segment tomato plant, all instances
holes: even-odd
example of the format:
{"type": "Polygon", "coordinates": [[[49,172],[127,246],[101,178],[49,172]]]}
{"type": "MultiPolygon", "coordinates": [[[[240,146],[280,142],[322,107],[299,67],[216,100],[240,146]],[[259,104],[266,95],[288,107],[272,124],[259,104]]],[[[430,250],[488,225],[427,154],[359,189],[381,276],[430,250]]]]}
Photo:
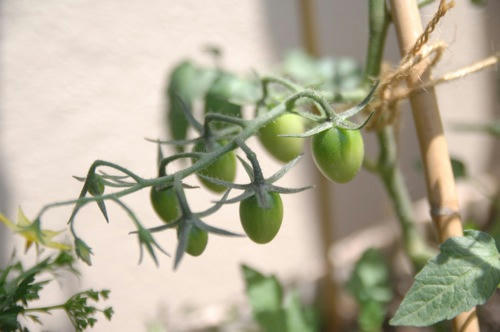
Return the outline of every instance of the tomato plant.
{"type": "Polygon", "coordinates": [[[256,196],[251,196],[241,201],[239,208],[240,220],[243,228],[250,239],[259,244],[264,244],[269,242],[274,239],[281,226],[283,217],[283,206],[281,198],[279,194],[275,192],[271,192],[269,195],[269,206],[265,207],[259,206],[256,196]]]}
{"type": "MultiPolygon", "coordinates": [[[[356,262],[348,288],[359,303],[358,328],[368,331],[380,330],[386,324],[399,325],[426,326],[457,317],[455,323],[461,325],[467,311],[472,311],[471,326],[475,325],[474,306],[483,304],[497,289],[500,278],[500,254],[497,246],[498,234],[489,235],[480,230],[462,230],[452,174],[436,102],[431,93],[435,85],[462,75],[447,75],[433,81],[428,75],[443,49],[440,45],[427,48],[428,38],[452,4],[441,0],[438,10],[420,38],[400,46],[406,53],[396,68],[381,73],[383,51],[388,25],[395,23],[399,34],[406,24],[414,24],[417,20],[402,21],[398,11],[408,10],[410,2],[377,0],[369,0],[369,30],[367,59],[364,67],[351,58],[317,58],[298,52],[287,58],[276,75],[264,76],[257,74],[242,76],[224,69],[219,60],[215,65],[201,66],[190,60],[182,61],[171,71],[165,97],[169,132],[167,139],[147,139],[158,145],[157,175],[151,179],[110,161],[97,160],[90,165],[85,177],[74,177],[83,183],[79,196],[74,199],[47,204],[31,219],[20,213],[16,224],[0,214],[0,221],[27,240],[27,249],[33,243],[59,249],[69,249],[69,245],[52,241],[60,233],[42,228],[48,210],[72,204],[74,208],[68,221],[77,257],[90,265],[92,249],[80,236],[76,225],[79,213],[87,204],[96,203],[108,222],[107,203],[115,204],[126,212],[134,228],[129,234],[138,240],[141,260],[145,251],[158,264],[157,252],[168,254],[164,246],[174,245],[173,267],[177,269],[185,253],[199,257],[206,249],[209,236],[238,236],[243,235],[205,223],[206,219],[228,204],[238,203],[241,226],[250,240],[260,244],[268,243],[276,238],[283,222],[285,194],[298,193],[312,187],[288,188],[276,184],[302,157],[305,142],[311,139],[312,156],[318,169],[327,179],[340,183],[351,181],[363,167],[379,178],[390,200],[400,227],[402,248],[416,276],[413,285],[390,320],[388,316],[396,301],[389,268],[383,254],[370,249],[356,262]],[[432,217],[436,225],[441,244],[438,252],[418,228],[409,191],[400,168],[397,153],[398,103],[405,98],[412,99],[425,171],[432,217]],[[149,190],[150,203],[162,222],[158,225],[144,225],[124,197],[144,189],[149,190]],[[203,189],[184,182],[195,173],[205,189],[222,194],[203,211],[194,211],[192,198],[203,189]],[[253,147],[252,137],[256,137],[273,157],[286,164],[268,178],[253,147]],[[379,146],[377,157],[365,156],[362,130],[371,130],[379,146]],[[158,232],[174,231],[178,234],[173,244],[155,240],[158,232]],[[238,159],[247,176],[245,182],[235,182],[238,159]],[[173,162],[178,170],[167,174],[167,165],[173,162]],[[436,55],[431,65],[424,63],[433,51],[436,55]],[[409,79],[403,89],[402,79],[409,79]]],[[[0,329],[15,330],[17,316],[32,311],[47,312],[55,308],[25,308],[28,301],[34,299],[44,282],[36,283],[34,276],[40,272],[51,272],[57,266],[71,268],[70,259],[63,255],[55,259],[48,258],[27,271],[18,262],[0,271],[0,329]]],[[[313,331],[316,327],[302,314],[296,300],[290,305],[283,302],[282,294],[273,277],[267,277],[249,268],[243,268],[247,281],[260,290],[261,281],[272,287],[274,306],[255,302],[255,317],[271,331],[313,331]],[[290,317],[300,318],[300,325],[290,317]]],[[[54,307],[68,311],[76,326],[83,328],[94,325],[93,313],[98,309],[86,305],[86,301],[108,295],[89,291],[77,294],[71,301],[54,307]]],[[[484,124],[479,127],[491,134],[498,134],[498,125],[484,124]]],[[[471,72],[498,62],[498,55],[485,66],[472,66],[471,72]]],[[[401,36],[400,40],[421,34],[416,30],[401,36]]],[[[489,229],[499,230],[499,220],[490,222],[489,229]]],[[[327,200],[327,190],[322,189],[318,198],[327,200]]],[[[418,4],[423,6],[433,1],[421,0],[418,4]]],[[[412,7],[418,18],[417,1],[412,7]]],[[[325,269],[330,273],[331,265],[326,262],[325,269]]],[[[324,243],[326,253],[331,243],[324,243]]],[[[254,291],[248,291],[254,301],[254,291]]],[[[103,310],[106,317],[112,314],[103,310]]]]}
{"type": "MultiPolygon", "coordinates": [[[[198,173],[203,175],[222,180],[232,182],[230,181],[234,181],[236,174],[236,158],[234,152],[231,151],[224,154],[218,158],[212,163],[205,168],[199,171],[198,173]]],[[[198,177],[205,187],[216,193],[220,193],[225,191],[226,187],[208,181],[202,177],[198,177]]],[[[206,148],[208,147],[203,142],[199,142],[194,146],[193,151],[196,152],[208,152],[211,150],[206,148]]],[[[221,145],[215,143],[214,148],[221,145]]]]}
{"type": "Polygon", "coordinates": [[[362,136],[359,130],[351,130],[334,127],[316,134],[312,140],[312,148],[314,160],[316,164],[324,176],[335,182],[344,183],[352,180],[359,171],[363,162],[364,154],[364,146],[362,136]]]}

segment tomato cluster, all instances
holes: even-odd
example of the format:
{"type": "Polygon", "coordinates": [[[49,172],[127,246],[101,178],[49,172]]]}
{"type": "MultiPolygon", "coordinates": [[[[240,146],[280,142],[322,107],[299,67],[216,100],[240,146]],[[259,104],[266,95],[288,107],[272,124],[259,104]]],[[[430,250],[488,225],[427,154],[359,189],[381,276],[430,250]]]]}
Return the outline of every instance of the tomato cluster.
{"type": "MultiPolygon", "coordinates": [[[[185,119],[199,132],[200,138],[195,141],[192,151],[200,154],[215,151],[229,142],[216,137],[212,131],[224,130],[233,124],[217,120],[213,123],[201,125],[190,115],[190,102],[199,95],[203,95],[205,114],[218,113],[225,117],[242,118],[242,106],[234,101],[249,94],[251,87],[234,75],[223,71],[206,72],[204,76],[213,81],[207,85],[208,79],[201,79],[197,84],[195,77],[200,76],[200,70],[190,63],[183,63],[173,75],[179,82],[168,90],[182,89],[188,90],[187,86],[192,85],[199,86],[193,95],[182,93],[181,97],[189,99],[182,110],[178,102],[171,104],[178,107],[172,111],[184,112],[185,119]]],[[[332,127],[314,134],[311,141],[314,162],[324,176],[335,182],[344,183],[352,180],[359,171],[364,157],[363,139],[359,130],[352,130],[332,125],[332,127]]],[[[283,206],[279,189],[268,187],[264,179],[255,179],[255,175],[262,171],[255,172],[248,194],[240,201],[239,214],[242,227],[249,238],[256,243],[263,244],[273,240],[281,227],[283,216],[283,206]]],[[[265,149],[278,161],[289,163],[303,153],[306,120],[297,113],[286,112],[260,128],[257,134],[258,139],[265,149]]],[[[231,183],[235,180],[237,164],[235,151],[228,151],[196,173],[203,186],[214,193],[222,193],[228,189],[222,182],[231,183]],[[222,181],[210,181],[210,178],[222,181]]],[[[153,188],[151,192],[151,200],[154,210],[165,223],[170,223],[180,218],[182,214],[177,195],[172,188],[159,191],[153,188]]],[[[179,237],[188,231],[186,252],[197,257],[205,250],[208,239],[208,232],[192,224],[180,223],[177,227],[177,233],[179,237]]],[[[278,99],[264,99],[258,102],[257,113],[266,112],[276,105],[278,99]]],[[[183,126],[181,134],[172,136],[178,139],[186,139],[186,130],[183,126]]],[[[97,194],[100,188],[96,183],[93,189],[97,194]]],[[[195,164],[200,157],[196,156],[191,159],[195,164]]],[[[259,164],[254,160],[252,168],[259,164]]]]}

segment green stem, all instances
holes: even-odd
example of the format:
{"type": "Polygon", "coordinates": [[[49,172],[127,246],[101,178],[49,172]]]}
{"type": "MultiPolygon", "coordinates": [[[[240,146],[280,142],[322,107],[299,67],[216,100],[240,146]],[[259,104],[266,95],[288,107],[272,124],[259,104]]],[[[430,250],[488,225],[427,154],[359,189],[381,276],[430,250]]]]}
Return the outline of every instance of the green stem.
{"type": "Polygon", "coordinates": [[[379,77],[381,68],[387,31],[390,22],[390,18],[385,4],[385,0],[369,0],[369,41],[365,66],[365,78],[368,80],[372,80],[379,77]]]}
{"type": "MultiPolygon", "coordinates": [[[[376,133],[379,145],[379,156],[376,165],[367,161],[366,165],[370,166],[368,169],[373,171],[379,175],[391,200],[403,233],[403,245],[408,256],[418,271],[426,262],[428,258],[432,257],[433,252],[427,245],[423,238],[417,230],[415,224],[415,218],[413,214],[412,204],[409,192],[399,167],[397,159],[397,149],[393,126],[388,125],[380,129],[376,133]]],[[[385,0],[369,0],[369,12],[370,18],[369,22],[370,34],[365,71],[365,79],[367,83],[374,79],[379,77],[383,56],[385,41],[387,34],[387,30],[390,19],[388,12],[386,8],[385,0]]]]}
{"type": "Polygon", "coordinates": [[[53,310],[60,309],[64,309],[65,311],[65,304],[60,304],[58,305],[48,306],[44,307],[28,308],[24,309],[23,311],[24,313],[29,312],[36,312],[34,311],[43,312],[47,312],[53,310]]]}
{"type": "Polygon", "coordinates": [[[205,154],[189,167],[183,169],[175,173],[152,179],[143,179],[132,172],[116,164],[101,160],[94,161],[89,169],[87,177],[95,173],[96,169],[101,166],[106,166],[120,171],[128,175],[136,181],[136,184],[123,190],[98,196],[84,196],[86,192],[84,185],[80,198],[52,203],[42,207],[37,216],[39,219],[48,210],[55,207],[76,204],[70,219],[70,225],[73,231],[73,218],[78,210],[88,203],[100,200],[115,200],[120,197],[136,192],[147,187],[168,184],[176,177],[182,179],[205,168],[214,162],[218,158],[224,154],[239,147],[237,143],[244,141],[256,133],[259,129],[283,114],[288,111],[290,105],[293,105],[298,99],[305,98],[310,99],[323,107],[328,108],[325,112],[330,112],[331,109],[328,103],[324,98],[314,91],[308,90],[302,90],[290,96],[281,103],[269,111],[260,115],[253,120],[248,122],[241,132],[226,144],[210,152],[205,154]]]}
{"type": "Polygon", "coordinates": [[[434,255],[434,251],[429,248],[416,228],[416,224],[410,195],[397,161],[396,142],[394,135],[394,131],[392,126],[386,126],[377,132],[377,137],[381,150],[377,166],[378,173],[391,200],[402,230],[403,245],[408,256],[412,262],[416,270],[420,270],[424,266],[428,259],[434,255]]]}

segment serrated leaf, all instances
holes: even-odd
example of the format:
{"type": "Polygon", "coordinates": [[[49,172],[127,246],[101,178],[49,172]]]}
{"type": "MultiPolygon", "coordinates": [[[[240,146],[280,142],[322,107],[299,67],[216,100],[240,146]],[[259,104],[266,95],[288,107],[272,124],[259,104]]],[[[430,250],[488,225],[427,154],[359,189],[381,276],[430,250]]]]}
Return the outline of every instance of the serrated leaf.
{"type": "Polygon", "coordinates": [[[466,230],[463,237],[450,238],[440,246],[441,253],[430,260],[416,277],[414,283],[401,304],[395,315],[390,321],[390,325],[421,326],[427,326],[443,320],[451,319],[460,313],[468,310],[477,305],[485,303],[495,290],[500,281],[500,255],[496,247],[494,239],[486,233],[473,230],[466,230]]]}

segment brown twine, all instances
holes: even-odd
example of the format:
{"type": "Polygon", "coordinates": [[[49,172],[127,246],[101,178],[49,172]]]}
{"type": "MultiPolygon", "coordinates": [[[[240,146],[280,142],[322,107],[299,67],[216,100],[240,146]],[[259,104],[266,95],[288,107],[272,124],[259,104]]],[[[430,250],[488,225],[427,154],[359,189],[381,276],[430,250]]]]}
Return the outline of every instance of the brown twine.
{"type": "Polygon", "coordinates": [[[412,87],[401,87],[401,83],[418,67],[419,72],[424,72],[435,66],[438,62],[447,46],[444,42],[439,41],[431,45],[427,44],[430,36],[437,24],[450,8],[454,7],[454,1],[441,0],[438,9],[431,20],[427,25],[424,31],[401,61],[399,65],[395,70],[387,69],[389,66],[384,66],[381,75],[381,81],[376,96],[376,100],[369,105],[368,110],[375,111],[374,115],[366,127],[367,130],[379,129],[387,125],[395,123],[399,119],[398,105],[400,101],[408,97],[414,93],[430,88],[442,83],[447,82],[461,78],[484,69],[497,63],[500,61],[500,53],[499,53],[460,69],[446,74],[437,79],[431,80],[412,87]]]}

